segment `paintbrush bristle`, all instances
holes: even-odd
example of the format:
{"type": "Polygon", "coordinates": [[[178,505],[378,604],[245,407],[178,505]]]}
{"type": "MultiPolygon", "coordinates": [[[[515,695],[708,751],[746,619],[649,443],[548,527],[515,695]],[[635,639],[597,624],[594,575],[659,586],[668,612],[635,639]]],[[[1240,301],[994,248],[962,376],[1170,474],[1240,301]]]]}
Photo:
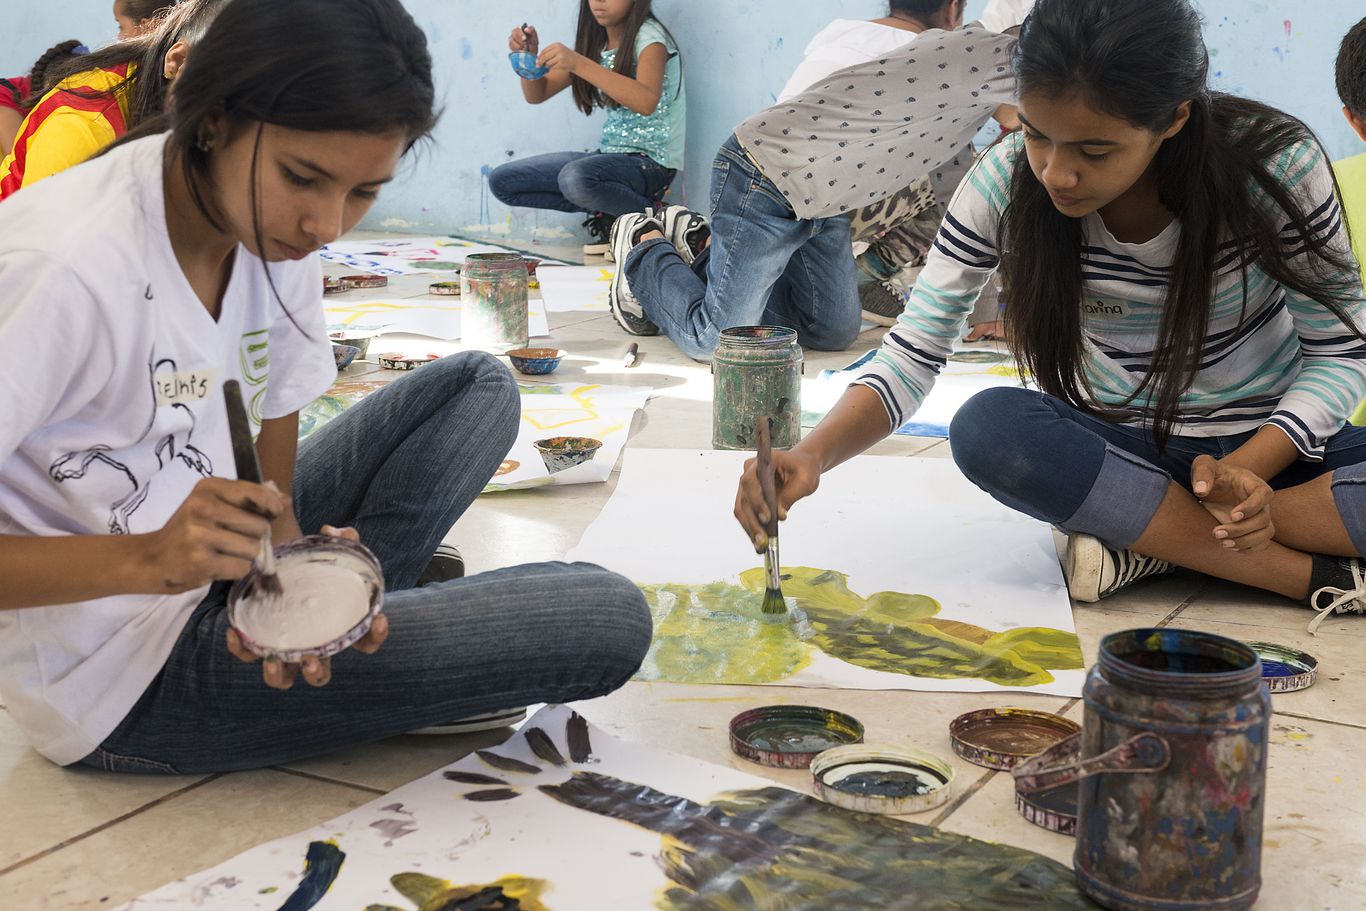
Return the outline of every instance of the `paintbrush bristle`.
{"type": "Polygon", "coordinates": [[[258,574],[254,588],[262,594],[268,597],[279,597],[283,592],[282,585],[277,574],[272,573],[268,574],[263,572],[258,574]]]}
{"type": "Polygon", "coordinates": [[[767,588],[766,589],[762,606],[762,613],[768,615],[784,614],[788,610],[785,599],[781,589],[767,588]]]}

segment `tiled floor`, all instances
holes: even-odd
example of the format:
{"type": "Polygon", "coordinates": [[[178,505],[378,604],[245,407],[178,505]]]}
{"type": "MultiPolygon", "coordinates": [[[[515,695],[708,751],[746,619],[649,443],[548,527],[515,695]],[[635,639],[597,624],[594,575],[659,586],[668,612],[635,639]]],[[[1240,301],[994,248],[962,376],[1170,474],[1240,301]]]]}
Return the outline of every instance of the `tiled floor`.
{"type": "MultiPolygon", "coordinates": [[[[14,721],[0,707],[0,909],[107,908],[273,838],[314,825],[505,736],[506,732],[450,738],[404,737],[279,769],[209,777],[144,778],[56,768],[31,751],[14,721]]],[[[1263,861],[1264,888],[1257,908],[1269,911],[1366,910],[1366,692],[1357,674],[1366,666],[1366,617],[1327,621],[1314,639],[1303,632],[1308,613],[1269,596],[1181,574],[1128,589],[1098,606],[1079,605],[1074,614],[1089,663],[1103,634],[1127,628],[1163,625],[1207,630],[1243,639],[1268,639],[1313,651],[1323,662],[1319,684],[1306,692],[1275,696],[1263,861]]],[[[617,734],[770,777],[806,791],[804,775],[757,769],[729,754],[725,723],[738,711],[757,704],[788,701],[842,708],[877,726],[880,740],[918,746],[951,757],[946,725],[957,713],[990,705],[1021,704],[1080,718],[1081,704],[1059,697],[718,687],[633,683],[612,696],[579,707],[592,721],[617,734]]],[[[626,340],[607,314],[551,314],[552,342],[571,354],[557,378],[655,386],[657,394],[633,429],[632,446],[708,449],[710,436],[709,370],[680,356],[666,339],[641,339],[644,360],[633,370],[620,367],[626,340]]],[[[609,483],[498,494],[481,498],[447,538],[461,546],[472,571],[563,556],[598,514],[616,484],[609,483]]],[[[1011,780],[955,759],[957,795],[948,806],[916,818],[974,836],[1028,847],[1067,863],[1073,840],[1031,826],[1014,811],[1011,780]]],[[[945,441],[896,437],[877,445],[878,454],[947,458],[945,441]]],[[[420,276],[396,281],[388,293],[402,297],[423,293],[427,280],[420,276]]],[[[808,371],[843,364],[849,356],[808,354],[808,371]]],[[[569,251],[537,247],[538,255],[567,255],[569,251]]],[[[362,363],[349,369],[356,375],[378,369],[362,363]]],[[[870,331],[860,342],[874,346],[880,333],[870,331]]]]}

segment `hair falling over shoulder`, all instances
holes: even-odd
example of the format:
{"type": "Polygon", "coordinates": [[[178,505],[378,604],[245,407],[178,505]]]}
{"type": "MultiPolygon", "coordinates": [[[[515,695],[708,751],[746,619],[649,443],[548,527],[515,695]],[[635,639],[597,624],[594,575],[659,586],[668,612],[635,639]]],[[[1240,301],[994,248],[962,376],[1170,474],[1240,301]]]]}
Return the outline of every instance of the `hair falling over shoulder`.
{"type": "MultiPolygon", "coordinates": [[[[635,46],[641,27],[649,20],[660,21],[653,15],[651,0],[635,0],[623,26],[623,32],[613,66],[613,71],[629,78],[636,78],[637,62],[635,46]]],[[[596,63],[607,48],[608,36],[606,30],[594,17],[588,0],[581,0],[575,47],[577,53],[596,63]]],[[[574,76],[570,85],[575,104],[585,114],[592,114],[595,108],[618,107],[617,103],[583,78],[574,76]]],[[[667,35],[669,30],[659,23],[667,35]]]]}

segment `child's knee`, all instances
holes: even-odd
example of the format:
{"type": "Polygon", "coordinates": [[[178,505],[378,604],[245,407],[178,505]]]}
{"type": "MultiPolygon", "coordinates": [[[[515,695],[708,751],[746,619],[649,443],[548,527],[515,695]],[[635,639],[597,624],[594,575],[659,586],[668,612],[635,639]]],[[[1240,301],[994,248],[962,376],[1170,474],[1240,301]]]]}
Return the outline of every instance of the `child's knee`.
{"type": "Polygon", "coordinates": [[[596,211],[595,198],[600,181],[593,172],[586,159],[569,163],[558,174],[558,185],[560,192],[566,199],[588,211],[596,211]]]}

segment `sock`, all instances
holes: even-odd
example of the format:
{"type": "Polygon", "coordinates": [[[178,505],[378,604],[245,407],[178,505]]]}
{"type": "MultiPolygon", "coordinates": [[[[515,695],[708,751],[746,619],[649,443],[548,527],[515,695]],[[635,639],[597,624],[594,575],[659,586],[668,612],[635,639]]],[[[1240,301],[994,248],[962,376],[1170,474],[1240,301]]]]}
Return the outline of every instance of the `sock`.
{"type": "MultiPolygon", "coordinates": [[[[1310,584],[1306,602],[1311,607],[1317,608],[1321,606],[1313,600],[1314,593],[1325,587],[1352,590],[1356,585],[1348,559],[1318,554],[1313,554],[1310,584]]],[[[1325,594],[1322,605],[1327,604],[1332,598],[1325,594]]]]}

